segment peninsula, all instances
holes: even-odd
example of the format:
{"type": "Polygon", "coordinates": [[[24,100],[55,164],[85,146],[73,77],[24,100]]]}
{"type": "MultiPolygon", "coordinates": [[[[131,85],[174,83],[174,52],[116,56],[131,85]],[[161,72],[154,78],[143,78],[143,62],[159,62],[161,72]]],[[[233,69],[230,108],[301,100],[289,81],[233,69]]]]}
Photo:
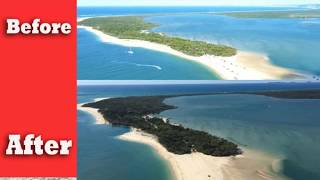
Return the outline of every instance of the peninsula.
{"type": "Polygon", "coordinates": [[[101,31],[109,35],[117,37],[121,39],[135,39],[157,43],[169,46],[173,49],[181,52],[188,55],[195,56],[202,56],[207,54],[212,55],[220,56],[224,56],[228,57],[236,54],[236,49],[227,46],[221,45],[212,44],[201,41],[193,41],[176,37],[171,37],[158,33],[148,31],[157,26],[156,24],[145,22],[143,16],[122,16],[120,17],[99,17],[86,19],[80,22],[79,25],[89,26],[101,31]]]}
{"type": "Polygon", "coordinates": [[[152,32],[152,29],[158,26],[157,24],[151,23],[145,21],[145,16],[116,16],[114,17],[96,17],[79,19],[78,24],[78,28],[84,28],[100,37],[101,40],[105,42],[130,47],[140,47],[166,53],[202,64],[210,69],[213,73],[218,75],[221,79],[232,80],[266,80],[289,79],[305,79],[307,76],[290,69],[284,68],[271,64],[267,56],[261,54],[239,51],[232,47],[200,41],[190,40],[178,37],[171,37],[162,33],[152,32]]]}
{"type": "MultiPolygon", "coordinates": [[[[233,165],[233,159],[248,159],[237,155],[242,153],[237,145],[222,138],[216,137],[204,132],[185,128],[178,124],[171,124],[168,119],[155,116],[162,111],[177,108],[166,104],[162,101],[167,98],[180,96],[157,96],[135,97],[130,97],[114,98],[101,100],[96,98],[94,102],[85,104],[79,104],[77,109],[90,113],[96,118],[97,124],[101,124],[100,120],[102,115],[106,123],[109,123],[114,126],[122,126],[131,127],[131,131],[116,137],[122,140],[147,144],[157,151],[161,157],[167,161],[173,174],[175,180],[192,180],[196,179],[200,180],[215,179],[223,180],[226,175],[225,172],[232,173],[227,177],[235,177],[233,171],[237,172],[237,166],[233,165]]],[[[248,151],[246,151],[243,156],[247,156],[248,151]]]]}
{"type": "Polygon", "coordinates": [[[167,161],[171,168],[176,180],[202,180],[215,179],[219,180],[226,179],[272,179],[287,180],[287,178],[280,175],[270,174],[269,168],[277,170],[277,163],[283,158],[251,149],[244,146],[240,149],[237,145],[222,138],[217,137],[201,131],[186,128],[178,124],[171,123],[168,119],[160,118],[157,114],[166,110],[175,109],[175,106],[168,105],[163,102],[165,98],[173,98],[181,96],[232,94],[247,94],[260,95],[278,98],[299,99],[320,99],[320,89],[309,90],[297,90],[291,91],[285,90],[253,92],[212,93],[200,94],[186,94],[158,96],[137,96],[133,97],[101,98],[95,99],[93,103],[79,104],[78,109],[92,114],[95,118],[98,124],[104,124],[109,123],[114,126],[120,126],[131,127],[131,131],[116,137],[122,140],[147,144],[157,151],[161,157],[167,161]]]}
{"type": "Polygon", "coordinates": [[[189,154],[193,152],[199,152],[207,155],[218,156],[228,156],[241,154],[242,151],[239,149],[237,145],[225,139],[214,136],[204,132],[187,128],[176,124],[172,124],[168,121],[154,115],[158,114],[163,111],[176,108],[176,107],[162,103],[164,99],[173,96],[142,96],[140,97],[124,97],[107,99],[82,105],[84,107],[89,107],[97,109],[110,124],[117,126],[125,126],[134,128],[155,136],[158,140],[160,144],[164,146],[168,151],[177,154],[189,154]]]}

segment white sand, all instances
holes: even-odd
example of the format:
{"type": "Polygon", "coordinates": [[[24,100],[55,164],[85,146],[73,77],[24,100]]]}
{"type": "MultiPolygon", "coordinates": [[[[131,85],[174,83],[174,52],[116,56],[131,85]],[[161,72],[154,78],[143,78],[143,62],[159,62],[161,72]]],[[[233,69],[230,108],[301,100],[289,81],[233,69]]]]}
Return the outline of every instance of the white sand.
{"type": "MultiPolygon", "coordinates": [[[[84,103],[80,104],[77,104],[77,109],[88,113],[92,115],[95,119],[96,120],[96,124],[108,124],[108,121],[104,119],[103,115],[97,111],[99,110],[94,108],[88,107],[84,107],[82,106],[84,103]]],[[[96,98],[95,97],[94,102],[110,98],[108,97],[104,97],[102,98],[96,98]]]]}
{"type": "Polygon", "coordinates": [[[101,97],[99,98],[95,98],[94,101],[95,102],[107,99],[111,98],[109,97],[101,97]]]}
{"type": "Polygon", "coordinates": [[[241,147],[244,152],[243,155],[237,157],[232,160],[229,164],[225,166],[224,173],[224,180],[281,180],[288,180],[290,179],[281,174],[282,170],[282,164],[281,164],[283,157],[280,157],[263,152],[245,148],[241,147]]]}
{"type": "MultiPolygon", "coordinates": [[[[121,135],[116,138],[127,141],[132,141],[149,145],[165,160],[167,161],[174,175],[176,180],[275,180],[273,179],[282,180],[287,180],[289,179],[281,175],[277,172],[281,172],[282,166],[281,161],[282,157],[277,157],[265,153],[243,148],[244,154],[236,156],[224,157],[216,157],[207,155],[200,153],[196,153],[181,155],[174,154],[166,150],[158,141],[156,137],[139,130],[132,128],[130,132],[121,135]]],[[[105,124],[109,122],[94,108],[82,107],[83,104],[78,104],[78,109],[89,113],[95,117],[97,124],[105,124]]],[[[95,101],[106,99],[107,98],[96,98],[95,101]]]]}
{"type": "Polygon", "coordinates": [[[94,117],[96,121],[96,124],[108,124],[108,123],[104,118],[101,113],[98,112],[98,109],[93,108],[89,107],[85,107],[81,106],[84,104],[78,104],[77,107],[77,109],[88,113],[94,117]]]}
{"type": "Polygon", "coordinates": [[[284,180],[287,178],[275,174],[278,168],[273,168],[274,161],[279,160],[274,157],[258,152],[248,150],[247,149],[243,155],[228,157],[214,157],[200,153],[196,153],[181,155],[177,155],[169,152],[158,142],[156,137],[138,130],[133,128],[131,131],[122,135],[118,136],[119,139],[128,141],[132,141],[142,143],[149,145],[157,151],[158,154],[168,162],[172,170],[176,180],[247,180],[268,180],[275,179],[284,180]]]}
{"type": "Polygon", "coordinates": [[[91,18],[89,17],[79,17],[81,18],[77,18],[77,22],[83,21],[83,20],[91,18]]]}
{"type": "Polygon", "coordinates": [[[167,160],[170,165],[177,180],[198,180],[219,179],[223,179],[223,173],[222,169],[224,165],[228,164],[230,157],[216,157],[205,155],[201,153],[195,153],[183,155],[178,155],[168,152],[157,140],[153,135],[147,134],[135,129],[131,129],[133,130],[120,136],[117,138],[124,140],[130,141],[134,141],[150,145],[166,160],[167,160]]]}
{"type": "Polygon", "coordinates": [[[194,61],[204,65],[218,75],[223,79],[228,80],[268,80],[291,79],[304,79],[308,76],[295,72],[292,70],[276,66],[270,63],[267,57],[263,55],[255,53],[248,52],[238,51],[236,55],[231,57],[223,57],[210,55],[206,55],[199,57],[191,56],[175,50],[168,46],[156,43],[146,41],[130,39],[120,39],[106,34],[100,31],[87,26],[78,26],[78,28],[83,28],[90,32],[94,33],[104,42],[110,43],[123,46],[130,47],[138,47],[166,53],[184,58],[184,59],[194,61]]]}

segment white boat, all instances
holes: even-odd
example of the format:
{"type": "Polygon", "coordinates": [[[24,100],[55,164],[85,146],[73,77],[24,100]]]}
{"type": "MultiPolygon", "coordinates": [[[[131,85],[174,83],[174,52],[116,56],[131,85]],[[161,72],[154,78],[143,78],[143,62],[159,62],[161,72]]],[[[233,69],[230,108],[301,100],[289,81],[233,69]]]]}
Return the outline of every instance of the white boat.
{"type": "Polygon", "coordinates": [[[131,46],[128,52],[130,54],[134,54],[134,53],[131,48],[131,46]]]}

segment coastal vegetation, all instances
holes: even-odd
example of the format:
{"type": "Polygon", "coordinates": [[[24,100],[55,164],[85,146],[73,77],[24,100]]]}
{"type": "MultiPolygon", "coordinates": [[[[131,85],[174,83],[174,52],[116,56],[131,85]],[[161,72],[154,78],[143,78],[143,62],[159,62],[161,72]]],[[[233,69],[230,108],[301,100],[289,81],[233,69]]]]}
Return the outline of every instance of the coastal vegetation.
{"type": "Polygon", "coordinates": [[[132,127],[155,136],[162,145],[170,152],[177,154],[188,154],[194,152],[200,152],[208,155],[217,156],[227,156],[241,154],[241,151],[237,145],[227,140],[210,134],[206,132],[183,127],[182,125],[170,123],[169,120],[161,118],[156,115],[163,111],[177,108],[174,106],[166,104],[162,102],[167,98],[182,96],[233,94],[249,94],[260,95],[278,98],[293,99],[320,99],[320,89],[312,89],[310,90],[282,90],[272,91],[250,92],[215,93],[197,94],[185,94],[168,96],[141,96],[123,97],[107,99],[95,102],[84,104],[83,107],[89,107],[98,109],[98,112],[102,114],[104,118],[114,126],[121,126],[132,127]]]}
{"type": "Polygon", "coordinates": [[[282,11],[265,11],[245,12],[231,12],[219,13],[217,14],[224,15],[240,18],[320,18],[320,9],[314,9],[312,10],[302,10],[282,11]]]}
{"type": "Polygon", "coordinates": [[[154,135],[163,146],[170,152],[177,154],[188,154],[194,152],[200,152],[208,155],[217,156],[227,156],[241,154],[241,151],[237,145],[227,140],[210,134],[206,132],[190,129],[177,124],[171,124],[169,121],[156,116],[156,115],[163,111],[176,108],[176,107],[163,103],[164,99],[175,96],[138,96],[134,97],[126,97],[106,99],[96,102],[85,104],[82,106],[87,107],[97,108],[100,113],[113,125],[120,126],[124,126],[136,128],[150,134],[154,135]]]}
{"type": "Polygon", "coordinates": [[[170,37],[161,33],[152,32],[151,29],[157,27],[157,25],[153,23],[145,22],[144,17],[142,16],[119,16],[115,17],[96,17],[83,20],[79,22],[79,25],[89,26],[93,28],[103,32],[109,35],[117,37],[121,39],[134,39],[147,41],[161,44],[169,46],[173,49],[181,52],[188,55],[195,56],[211,55],[228,57],[236,54],[236,49],[228,46],[209,43],[201,41],[190,40],[177,37],[170,37]]]}
{"type": "Polygon", "coordinates": [[[317,90],[303,90],[285,91],[272,91],[264,92],[254,93],[254,94],[267,96],[279,98],[290,99],[320,99],[320,90],[315,89],[317,90]]]}

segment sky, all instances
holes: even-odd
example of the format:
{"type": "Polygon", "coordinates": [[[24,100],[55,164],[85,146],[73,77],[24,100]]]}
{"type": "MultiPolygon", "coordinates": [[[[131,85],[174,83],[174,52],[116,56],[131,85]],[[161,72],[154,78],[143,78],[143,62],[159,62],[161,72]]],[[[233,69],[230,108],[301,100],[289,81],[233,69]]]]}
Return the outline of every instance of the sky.
{"type": "Polygon", "coordinates": [[[320,0],[77,0],[78,6],[280,6],[287,5],[308,4],[320,4],[320,0]]]}

